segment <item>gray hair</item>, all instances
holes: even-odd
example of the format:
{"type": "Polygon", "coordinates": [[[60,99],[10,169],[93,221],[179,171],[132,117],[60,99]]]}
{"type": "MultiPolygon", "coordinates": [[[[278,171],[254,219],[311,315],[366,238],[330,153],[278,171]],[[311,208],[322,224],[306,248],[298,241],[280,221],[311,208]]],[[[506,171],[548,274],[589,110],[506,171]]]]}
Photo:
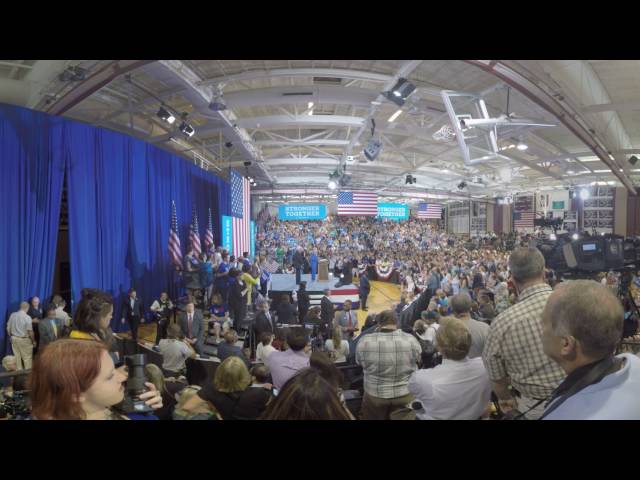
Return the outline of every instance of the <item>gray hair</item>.
{"type": "Polygon", "coordinates": [[[472,301],[470,297],[467,293],[458,293],[452,297],[451,302],[451,307],[455,315],[464,314],[470,312],[472,307],[472,301]]]}
{"type": "Polygon", "coordinates": [[[544,271],[545,265],[544,255],[536,248],[526,247],[522,247],[513,251],[509,259],[509,265],[513,278],[517,282],[522,283],[541,278],[544,271]]]}
{"type": "Polygon", "coordinates": [[[549,298],[545,308],[544,315],[550,315],[553,334],[559,336],[572,336],[579,342],[585,356],[594,359],[600,359],[612,354],[622,336],[623,327],[624,311],[620,302],[610,289],[592,280],[577,280],[564,282],[559,284],[549,298]]]}
{"type": "Polygon", "coordinates": [[[466,325],[460,320],[454,317],[445,317],[440,321],[440,326],[436,333],[436,339],[438,350],[441,351],[444,357],[453,360],[463,360],[468,354],[471,347],[472,341],[470,332],[466,325]]]}

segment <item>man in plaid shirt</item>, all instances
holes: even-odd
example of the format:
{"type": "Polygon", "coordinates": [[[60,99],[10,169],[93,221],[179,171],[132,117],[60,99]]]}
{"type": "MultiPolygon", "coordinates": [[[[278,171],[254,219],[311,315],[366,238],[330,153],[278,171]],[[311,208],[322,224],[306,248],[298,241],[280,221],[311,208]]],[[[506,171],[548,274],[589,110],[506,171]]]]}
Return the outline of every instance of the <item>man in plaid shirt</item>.
{"type": "Polygon", "coordinates": [[[418,341],[411,335],[397,329],[397,319],[394,311],[389,310],[379,313],[378,320],[380,326],[378,330],[363,337],[358,343],[356,351],[356,363],[362,366],[364,374],[364,396],[362,406],[362,420],[382,420],[389,419],[392,412],[405,406],[414,398],[409,394],[408,385],[409,377],[417,369],[422,350],[418,341]]]}
{"type": "Polygon", "coordinates": [[[553,289],[544,281],[544,256],[535,248],[525,247],[514,250],[509,259],[509,266],[514,284],[518,294],[518,303],[502,313],[492,322],[488,338],[483,351],[483,360],[493,385],[493,389],[498,397],[501,410],[505,413],[514,409],[526,414],[526,419],[538,419],[544,411],[544,400],[550,395],[565,377],[564,371],[544,353],[542,343],[542,313],[553,289]],[[521,396],[516,400],[509,389],[510,384],[521,396]]]}

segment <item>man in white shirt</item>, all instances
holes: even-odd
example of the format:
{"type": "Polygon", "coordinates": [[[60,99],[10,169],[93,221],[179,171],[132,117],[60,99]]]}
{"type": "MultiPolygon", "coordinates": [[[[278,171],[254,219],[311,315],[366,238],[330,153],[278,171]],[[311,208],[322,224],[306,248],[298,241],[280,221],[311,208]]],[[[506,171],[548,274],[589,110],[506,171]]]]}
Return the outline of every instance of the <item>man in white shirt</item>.
{"type": "Polygon", "coordinates": [[[11,344],[16,360],[17,366],[19,370],[32,368],[33,351],[35,344],[35,339],[32,324],[32,320],[27,313],[30,305],[26,302],[21,302],[20,309],[16,312],[12,313],[7,324],[7,332],[11,339],[11,344]]]}
{"type": "Polygon", "coordinates": [[[181,334],[181,328],[176,324],[171,324],[168,328],[167,337],[169,338],[160,340],[158,347],[163,357],[163,362],[162,367],[167,376],[178,375],[184,372],[186,366],[185,363],[187,358],[196,358],[196,351],[188,344],[184,341],[180,340],[181,334]]]}
{"type": "Polygon", "coordinates": [[[541,418],[547,420],[640,420],[640,358],[630,354],[613,355],[622,336],[624,311],[620,302],[610,289],[591,280],[577,280],[558,284],[549,297],[542,314],[542,342],[544,353],[553,360],[566,372],[567,376],[551,395],[541,418]]]}
{"type": "Polygon", "coordinates": [[[443,362],[434,368],[417,370],[409,379],[408,390],[422,405],[422,409],[416,412],[417,418],[423,420],[472,420],[488,414],[491,394],[491,383],[481,358],[469,359],[467,355],[472,343],[470,331],[461,320],[451,317],[443,319],[436,335],[438,342],[437,349],[443,354],[443,362]]]}

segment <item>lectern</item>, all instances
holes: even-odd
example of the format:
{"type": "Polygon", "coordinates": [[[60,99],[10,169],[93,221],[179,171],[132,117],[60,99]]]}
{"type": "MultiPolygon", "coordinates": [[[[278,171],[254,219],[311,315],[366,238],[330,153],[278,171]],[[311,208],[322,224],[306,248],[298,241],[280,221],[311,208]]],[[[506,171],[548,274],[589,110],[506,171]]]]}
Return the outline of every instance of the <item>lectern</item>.
{"type": "Polygon", "coordinates": [[[328,266],[329,262],[325,259],[321,259],[318,263],[318,280],[321,281],[327,281],[329,280],[328,275],[328,266]]]}

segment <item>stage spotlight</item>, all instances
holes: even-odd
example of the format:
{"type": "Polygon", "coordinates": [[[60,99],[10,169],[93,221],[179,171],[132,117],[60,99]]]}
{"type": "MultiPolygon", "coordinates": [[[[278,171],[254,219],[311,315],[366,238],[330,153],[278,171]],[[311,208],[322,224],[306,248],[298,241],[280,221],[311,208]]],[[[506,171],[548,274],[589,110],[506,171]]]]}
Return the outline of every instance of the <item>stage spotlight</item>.
{"type": "Polygon", "coordinates": [[[518,150],[523,151],[527,150],[528,149],[528,145],[522,142],[519,142],[516,147],[518,150]]]}
{"type": "Polygon", "coordinates": [[[387,92],[383,92],[383,96],[394,103],[399,106],[403,106],[406,100],[415,90],[416,86],[404,78],[400,78],[393,88],[387,92]]]}
{"type": "Polygon", "coordinates": [[[374,161],[378,156],[382,147],[382,143],[377,140],[371,139],[364,150],[364,154],[368,161],[374,161]]]}
{"type": "Polygon", "coordinates": [[[574,233],[572,236],[573,241],[574,240],[578,240],[579,236],[578,233],[574,233]]]}
{"type": "Polygon", "coordinates": [[[628,161],[633,167],[638,161],[638,157],[634,155],[628,159],[628,161]]]}
{"type": "Polygon", "coordinates": [[[331,190],[335,190],[337,186],[336,182],[334,180],[330,180],[328,183],[328,188],[331,190]]]}
{"type": "Polygon", "coordinates": [[[176,119],[170,112],[163,107],[160,107],[157,114],[158,117],[170,124],[174,123],[176,119]]]}
{"type": "Polygon", "coordinates": [[[209,109],[213,111],[223,111],[227,109],[227,107],[226,102],[225,102],[221,91],[218,91],[214,96],[212,100],[209,105],[209,109]]]}
{"type": "Polygon", "coordinates": [[[579,195],[582,200],[585,200],[589,198],[590,194],[588,190],[583,188],[583,189],[580,190],[579,195]]]}
{"type": "Polygon", "coordinates": [[[195,132],[194,128],[190,125],[183,121],[179,126],[179,130],[186,135],[186,136],[191,137],[193,136],[195,132]]]}
{"type": "Polygon", "coordinates": [[[405,184],[415,184],[417,181],[417,179],[413,176],[410,174],[408,174],[405,179],[405,184]]]}

